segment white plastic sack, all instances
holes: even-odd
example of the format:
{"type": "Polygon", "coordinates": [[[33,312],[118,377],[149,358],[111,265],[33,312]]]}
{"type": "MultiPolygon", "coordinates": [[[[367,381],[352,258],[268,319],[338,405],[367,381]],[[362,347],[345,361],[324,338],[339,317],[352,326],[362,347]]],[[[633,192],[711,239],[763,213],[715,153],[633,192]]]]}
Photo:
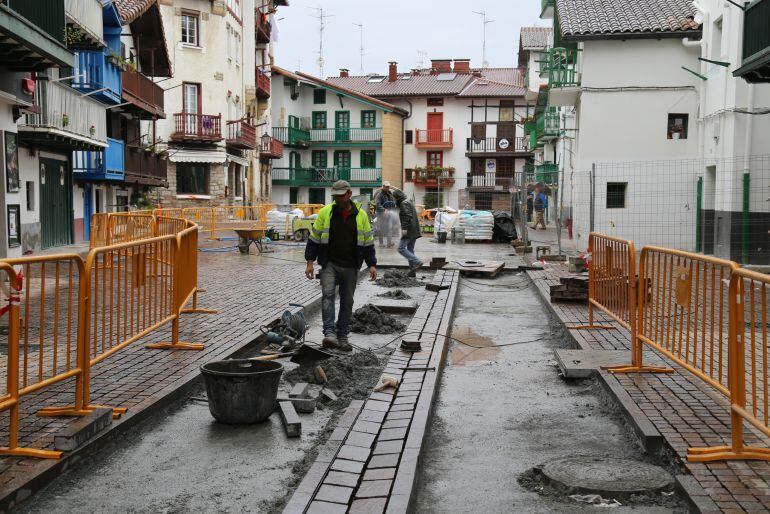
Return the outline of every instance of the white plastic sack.
{"type": "Polygon", "coordinates": [[[465,210],[461,210],[455,225],[464,230],[466,240],[492,240],[494,227],[494,217],[491,212],[487,211],[465,210]]]}

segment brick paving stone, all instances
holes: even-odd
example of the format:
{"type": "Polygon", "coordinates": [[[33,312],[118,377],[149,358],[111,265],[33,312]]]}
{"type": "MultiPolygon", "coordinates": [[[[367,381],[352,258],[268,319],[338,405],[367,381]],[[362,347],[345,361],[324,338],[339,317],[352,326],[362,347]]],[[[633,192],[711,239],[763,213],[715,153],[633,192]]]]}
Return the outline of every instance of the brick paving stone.
{"type": "Polygon", "coordinates": [[[400,428],[393,428],[383,429],[378,436],[378,441],[385,441],[389,440],[402,439],[406,437],[407,433],[407,428],[402,427],[400,428]]]}
{"type": "Polygon", "coordinates": [[[348,445],[346,444],[341,447],[338,453],[338,458],[362,462],[366,462],[371,452],[370,448],[363,448],[361,447],[348,445]]]}
{"type": "Polygon", "coordinates": [[[398,465],[400,454],[388,454],[384,455],[379,455],[373,456],[367,465],[367,470],[370,469],[383,468],[394,467],[398,465]]]}
{"type": "Polygon", "coordinates": [[[336,503],[332,503],[321,501],[312,501],[307,511],[308,514],[345,514],[347,509],[347,505],[340,504],[336,503]]]}
{"type": "Polygon", "coordinates": [[[392,480],[375,480],[371,481],[367,481],[363,482],[355,493],[355,498],[362,498],[385,497],[388,495],[392,484],[392,480]]]}
{"type": "Polygon", "coordinates": [[[380,423],[384,420],[386,413],[387,412],[364,409],[359,416],[359,420],[380,423]]]}
{"type": "Polygon", "coordinates": [[[346,487],[323,484],[313,498],[316,500],[345,504],[349,503],[351,495],[353,491],[353,487],[346,487]]]}
{"type": "Polygon", "coordinates": [[[387,468],[367,469],[363,477],[363,481],[376,480],[384,480],[393,479],[395,476],[396,468],[395,467],[391,468],[387,468]]]}
{"type": "Polygon", "coordinates": [[[378,442],[373,451],[373,455],[387,454],[392,453],[400,453],[403,447],[404,443],[404,439],[396,439],[398,440],[393,440],[378,442]]]}
{"type": "Polygon", "coordinates": [[[338,458],[333,461],[330,467],[331,470],[341,471],[353,473],[361,473],[364,467],[364,463],[359,461],[354,461],[343,459],[338,458]]]}
{"type": "Polygon", "coordinates": [[[324,480],[324,483],[332,485],[344,486],[349,487],[355,487],[358,483],[360,475],[358,474],[334,471],[330,471],[324,480]]]}
{"type": "Polygon", "coordinates": [[[393,428],[399,428],[408,427],[411,422],[411,418],[406,418],[404,419],[395,419],[386,421],[382,424],[382,428],[386,429],[393,428]]]}
{"type": "Polygon", "coordinates": [[[370,448],[375,438],[376,435],[362,432],[352,431],[350,433],[345,441],[345,444],[348,445],[366,448],[370,448]]]}
{"type": "Polygon", "coordinates": [[[370,400],[366,402],[364,408],[367,410],[371,410],[383,412],[387,412],[390,407],[390,401],[387,402],[375,400],[370,400]]]}
{"type": "Polygon", "coordinates": [[[387,502],[387,498],[369,498],[367,499],[358,499],[353,501],[349,511],[350,514],[379,514],[384,513],[387,502]]]}
{"type": "Polygon", "coordinates": [[[412,404],[397,404],[399,405],[394,405],[390,408],[390,412],[395,413],[395,412],[410,411],[414,410],[415,406],[412,404]]]}
{"type": "Polygon", "coordinates": [[[363,432],[371,434],[377,434],[381,428],[381,424],[367,421],[360,420],[355,423],[352,429],[359,432],[363,432]]]}

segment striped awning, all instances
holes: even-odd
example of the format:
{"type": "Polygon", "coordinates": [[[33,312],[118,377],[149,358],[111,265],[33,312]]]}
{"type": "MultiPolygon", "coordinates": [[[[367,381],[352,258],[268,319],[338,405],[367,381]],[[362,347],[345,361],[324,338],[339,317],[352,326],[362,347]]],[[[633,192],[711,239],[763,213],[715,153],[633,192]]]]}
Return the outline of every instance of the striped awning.
{"type": "Polygon", "coordinates": [[[249,166],[249,160],[245,158],[236,155],[228,154],[227,155],[227,160],[235,163],[242,166],[247,167],[249,166]]]}
{"type": "Polygon", "coordinates": [[[173,149],[169,149],[168,159],[172,162],[205,163],[225,163],[228,159],[228,155],[223,152],[208,150],[173,149]]]}

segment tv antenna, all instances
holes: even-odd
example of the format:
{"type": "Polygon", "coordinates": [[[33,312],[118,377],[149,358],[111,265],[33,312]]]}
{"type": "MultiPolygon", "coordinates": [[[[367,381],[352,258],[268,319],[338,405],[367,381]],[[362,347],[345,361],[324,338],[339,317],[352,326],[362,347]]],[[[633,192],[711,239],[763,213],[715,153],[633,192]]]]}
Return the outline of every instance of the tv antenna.
{"type": "Polygon", "coordinates": [[[419,58],[418,67],[420,69],[424,68],[425,57],[426,58],[428,54],[428,52],[424,51],[418,49],[417,52],[419,58]]]}
{"type": "Polygon", "coordinates": [[[486,60],[486,31],[487,25],[496,21],[487,19],[487,16],[485,10],[480,11],[474,11],[472,12],[482,17],[483,30],[482,49],[482,68],[486,68],[489,64],[486,60]]]}
{"type": "Polygon", "coordinates": [[[364,25],[361,23],[352,23],[359,28],[360,36],[360,75],[364,76],[363,65],[365,52],[363,34],[363,29],[364,25]]]}
{"type": "Polygon", "coordinates": [[[324,78],[324,72],[323,39],[324,30],[326,25],[326,19],[334,15],[324,14],[324,9],[320,5],[317,7],[307,7],[317,12],[314,16],[319,22],[319,47],[317,63],[319,70],[319,77],[324,78]]]}

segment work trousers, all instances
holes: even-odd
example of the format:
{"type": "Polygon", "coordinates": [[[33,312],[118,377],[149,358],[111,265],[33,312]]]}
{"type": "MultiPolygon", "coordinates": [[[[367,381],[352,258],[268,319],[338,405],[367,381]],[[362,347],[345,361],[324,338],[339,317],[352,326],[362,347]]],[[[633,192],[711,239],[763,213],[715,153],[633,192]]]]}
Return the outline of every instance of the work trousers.
{"type": "Polygon", "coordinates": [[[322,310],[323,330],[324,334],[336,333],[338,337],[348,336],[358,274],[356,269],[341,267],[330,262],[320,271],[320,280],[322,291],[322,310]],[[338,317],[335,325],[335,304],[337,287],[338,288],[340,301],[338,317]]]}
{"type": "Polygon", "coordinates": [[[414,252],[415,245],[417,238],[410,238],[406,237],[400,239],[398,250],[399,254],[406,258],[409,264],[410,268],[415,268],[420,261],[414,252]]]}

